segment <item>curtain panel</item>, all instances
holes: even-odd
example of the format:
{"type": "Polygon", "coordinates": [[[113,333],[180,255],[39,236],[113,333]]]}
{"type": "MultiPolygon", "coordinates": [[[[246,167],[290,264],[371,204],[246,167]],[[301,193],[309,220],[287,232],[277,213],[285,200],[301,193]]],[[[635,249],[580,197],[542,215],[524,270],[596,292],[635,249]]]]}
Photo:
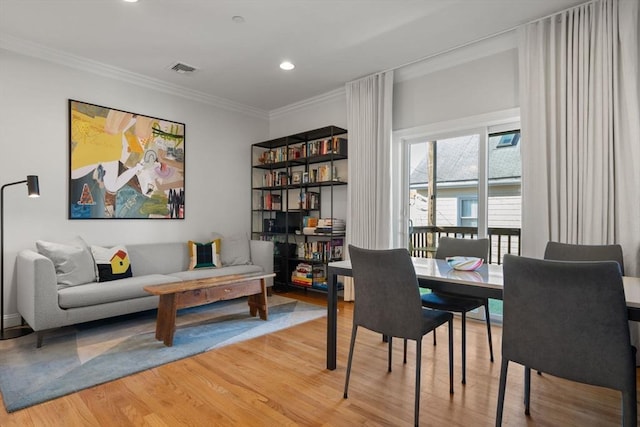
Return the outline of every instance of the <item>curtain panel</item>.
{"type": "MultiPolygon", "coordinates": [[[[381,72],[346,84],[347,114],[347,127],[349,135],[348,154],[348,183],[347,226],[346,243],[369,249],[385,249],[390,247],[391,237],[391,159],[393,71],[381,72]]],[[[344,301],[353,300],[353,286],[350,278],[344,278],[344,301]]]]}
{"type": "Polygon", "coordinates": [[[638,106],[638,0],[597,0],[519,28],[519,53],[523,175],[522,182],[523,215],[522,220],[522,251],[525,256],[542,257],[547,240],[578,244],[622,244],[627,274],[637,274],[640,243],[640,113],[638,106]]]}

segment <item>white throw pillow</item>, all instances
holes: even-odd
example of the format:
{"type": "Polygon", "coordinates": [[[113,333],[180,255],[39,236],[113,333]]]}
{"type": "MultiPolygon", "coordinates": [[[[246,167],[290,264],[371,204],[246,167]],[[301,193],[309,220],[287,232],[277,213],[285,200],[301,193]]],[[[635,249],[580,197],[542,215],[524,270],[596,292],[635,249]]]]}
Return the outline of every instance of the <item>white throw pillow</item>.
{"type": "Polygon", "coordinates": [[[251,264],[250,251],[250,245],[248,237],[243,233],[239,233],[237,234],[222,238],[221,251],[221,258],[223,265],[244,265],[251,264]]]}
{"type": "Polygon", "coordinates": [[[124,245],[119,245],[111,247],[104,247],[92,245],[91,250],[97,268],[99,282],[106,282],[124,278],[132,277],[132,269],[127,249],[124,245]]]}
{"type": "Polygon", "coordinates": [[[82,238],[78,236],[69,242],[61,243],[57,243],[40,240],[36,240],[36,247],[38,252],[52,261],[54,265],[58,284],[65,286],[74,286],[88,283],[96,281],[96,276],[93,257],[89,248],[82,238]]]}

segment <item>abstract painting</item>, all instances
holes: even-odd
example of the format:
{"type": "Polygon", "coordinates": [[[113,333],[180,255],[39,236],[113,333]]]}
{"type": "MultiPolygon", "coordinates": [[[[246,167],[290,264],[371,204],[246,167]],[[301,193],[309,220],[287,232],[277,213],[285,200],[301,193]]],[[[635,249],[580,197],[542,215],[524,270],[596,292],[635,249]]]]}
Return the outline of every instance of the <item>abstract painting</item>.
{"type": "Polygon", "coordinates": [[[185,124],[73,100],[69,100],[70,173],[69,178],[69,219],[184,219],[185,124]]]}

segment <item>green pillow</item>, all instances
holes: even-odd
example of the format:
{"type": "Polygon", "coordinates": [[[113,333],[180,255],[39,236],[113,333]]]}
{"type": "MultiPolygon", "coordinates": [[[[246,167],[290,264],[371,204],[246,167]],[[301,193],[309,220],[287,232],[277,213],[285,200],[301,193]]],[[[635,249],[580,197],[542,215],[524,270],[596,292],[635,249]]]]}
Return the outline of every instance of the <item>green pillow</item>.
{"type": "Polygon", "coordinates": [[[188,241],[188,246],[190,262],[189,263],[189,270],[192,270],[202,268],[216,268],[221,266],[220,257],[221,239],[216,239],[212,241],[204,243],[200,243],[193,241],[188,241]]]}

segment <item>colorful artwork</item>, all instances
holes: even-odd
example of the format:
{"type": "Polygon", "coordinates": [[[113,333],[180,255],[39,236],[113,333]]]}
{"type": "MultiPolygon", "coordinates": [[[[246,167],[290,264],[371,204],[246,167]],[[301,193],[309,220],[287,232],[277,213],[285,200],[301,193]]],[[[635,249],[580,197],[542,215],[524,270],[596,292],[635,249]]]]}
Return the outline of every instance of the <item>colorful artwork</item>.
{"type": "Polygon", "coordinates": [[[184,195],[185,124],[178,123],[77,101],[69,100],[70,133],[69,219],[136,219],[145,218],[184,219],[184,195]]]}

